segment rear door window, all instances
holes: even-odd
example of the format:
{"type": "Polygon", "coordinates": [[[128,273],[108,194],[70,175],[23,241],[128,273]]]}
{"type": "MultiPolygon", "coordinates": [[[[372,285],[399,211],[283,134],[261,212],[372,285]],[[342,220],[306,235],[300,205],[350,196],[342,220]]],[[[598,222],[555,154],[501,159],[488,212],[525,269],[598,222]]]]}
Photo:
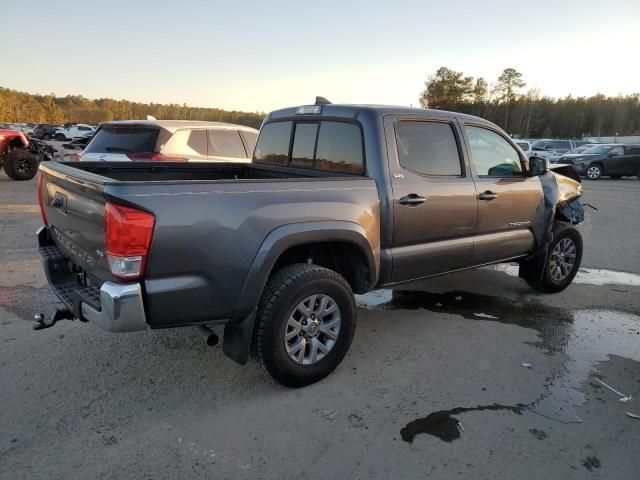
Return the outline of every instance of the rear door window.
{"type": "Polygon", "coordinates": [[[240,158],[247,158],[247,155],[239,133],[237,130],[227,129],[222,129],[218,130],[208,130],[209,142],[208,156],[220,156],[240,158]]]}
{"type": "Polygon", "coordinates": [[[151,153],[155,152],[157,136],[158,138],[159,128],[124,126],[102,126],[95,135],[87,147],[86,152],[89,153],[106,153],[104,152],[121,153],[133,152],[140,153],[151,153]]]}
{"type": "Polygon", "coordinates": [[[461,158],[451,124],[446,123],[409,121],[401,121],[396,124],[396,140],[400,165],[404,168],[418,174],[433,176],[462,176],[461,158]]]}
{"type": "Polygon", "coordinates": [[[203,156],[207,156],[207,139],[205,130],[192,130],[189,132],[189,136],[187,140],[187,146],[191,149],[197,154],[203,156]]]}

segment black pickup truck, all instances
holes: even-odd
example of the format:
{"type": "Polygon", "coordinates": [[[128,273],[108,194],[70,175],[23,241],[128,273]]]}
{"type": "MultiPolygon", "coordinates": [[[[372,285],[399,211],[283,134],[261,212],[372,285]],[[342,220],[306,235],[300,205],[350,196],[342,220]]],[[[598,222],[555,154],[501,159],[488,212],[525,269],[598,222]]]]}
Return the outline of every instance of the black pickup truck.
{"type": "MultiPolygon", "coordinates": [[[[579,269],[583,244],[576,226],[583,218],[580,183],[551,171],[544,159],[529,160],[503,131],[483,119],[449,112],[398,107],[335,105],[319,100],[316,104],[273,111],[264,119],[251,164],[206,164],[147,162],[83,162],[42,164],[38,190],[44,225],[37,235],[48,281],[65,306],[54,318],[75,318],[114,332],[196,325],[210,335],[212,326],[224,324],[223,352],[236,361],[245,364],[251,352],[276,380],[287,386],[301,386],[320,380],[339,365],[350,345],[356,326],[355,293],[502,261],[519,261],[521,275],[534,289],[554,293],[567,287],[579,269]]],[[[46,327],[52,322],[42,318],[37,327],[46,327]]]]}

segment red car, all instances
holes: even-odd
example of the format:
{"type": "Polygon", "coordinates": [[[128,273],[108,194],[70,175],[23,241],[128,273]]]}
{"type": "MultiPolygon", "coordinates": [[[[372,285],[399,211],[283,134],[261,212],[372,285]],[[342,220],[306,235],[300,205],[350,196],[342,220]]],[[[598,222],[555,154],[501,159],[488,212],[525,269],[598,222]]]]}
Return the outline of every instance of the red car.
{"type": "Polygon", "coordinates": [[[22,132],[16,130],[0,129],[0,169],[4,168],[7,175],[14,180],[27,180],[31,179],[36,175],[40,161],[52,159],[54,151],[52,147],[41,141],[33,139],[29,140],[22,132]]]}

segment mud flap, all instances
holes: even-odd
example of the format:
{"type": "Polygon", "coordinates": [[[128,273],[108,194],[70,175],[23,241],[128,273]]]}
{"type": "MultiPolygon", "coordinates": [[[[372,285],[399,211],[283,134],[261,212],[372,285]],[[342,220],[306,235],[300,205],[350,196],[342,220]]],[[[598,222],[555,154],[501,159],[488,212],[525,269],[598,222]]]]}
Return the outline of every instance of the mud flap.
{"type": "Polygon", "coordinates": [[[225,325],[223,341],[223,353],[228,357],[238,363],[243,365],[247,363],[249,356],[249,352],[254,329],[256,314],[256,309],[253,312],[239,322],[229,323],[225,325]]]}

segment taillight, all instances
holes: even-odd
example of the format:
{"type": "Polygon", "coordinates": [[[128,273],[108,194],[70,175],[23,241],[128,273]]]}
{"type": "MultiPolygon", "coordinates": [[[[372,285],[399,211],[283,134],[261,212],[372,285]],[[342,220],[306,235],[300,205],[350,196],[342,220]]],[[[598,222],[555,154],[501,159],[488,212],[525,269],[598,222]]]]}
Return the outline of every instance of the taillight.
{"type": "Polygon", "coordinates": [[[154,215],[141,210],[111,203],[107,203],[105,209],[105,244],[107,257],[110,270],[113,275],[121,278],[132,279],[138,278],[143,274],[152,236],[155,220],[154,215]]]}
{"type": "Polygon", "coordinates": [[[49,224],[48,223],[45,212],[44,207],[43,191],[42,193],[44,183],[42,174],[39,175],[37,189],[39,208],[40,206],[40,211],[43,223],[45,226],[49,224]]]}
{"type": "Polygon", "coordinates": [[[178,162],[185,162],[189,159],[185,157],[175,156],[167,156],[163,154],[159,153],[130,153],[126,155],[132,160],[135,161],[155,161],[178,162]]]}

